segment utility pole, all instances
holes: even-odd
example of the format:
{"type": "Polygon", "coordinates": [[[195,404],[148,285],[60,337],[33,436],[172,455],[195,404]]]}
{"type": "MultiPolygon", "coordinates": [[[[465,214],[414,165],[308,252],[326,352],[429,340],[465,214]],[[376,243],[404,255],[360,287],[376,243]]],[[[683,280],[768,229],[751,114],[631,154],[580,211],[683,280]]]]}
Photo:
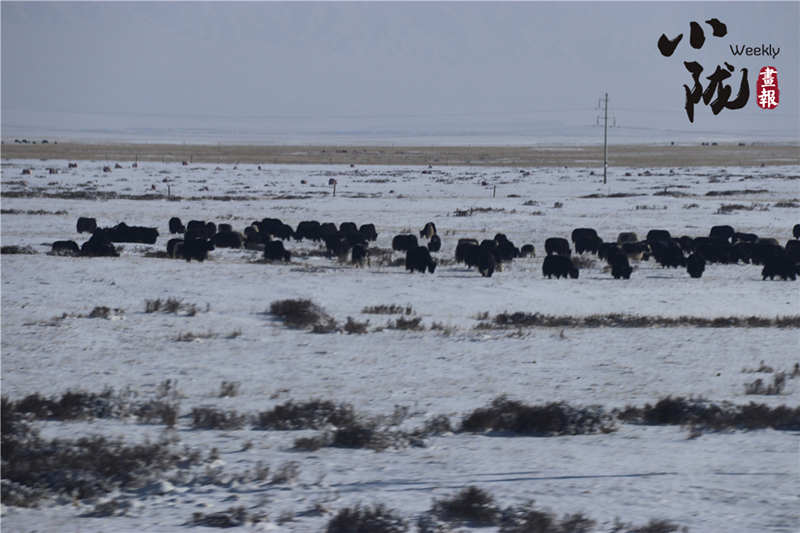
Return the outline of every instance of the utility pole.
{"type": "Polygon", "coordinates": [[[605,97],[605,102],[604,125],[604,179],[603,183],[606,184],[607,182],[607,170],[608,166],[607,153],[607,130],[608,108],[608,95],[606,92],[605,97]]]}

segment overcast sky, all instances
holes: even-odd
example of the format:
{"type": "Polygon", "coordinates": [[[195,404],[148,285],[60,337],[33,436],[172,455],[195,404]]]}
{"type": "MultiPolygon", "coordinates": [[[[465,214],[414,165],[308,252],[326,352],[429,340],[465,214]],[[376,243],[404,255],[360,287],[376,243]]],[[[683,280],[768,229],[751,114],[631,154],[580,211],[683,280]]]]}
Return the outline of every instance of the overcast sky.
{"type": "Polygon", "coordinates": [[[735,133],[755,138],[800,140],[800,2],[119,2],[12,2],[2,1],[2,135],[21,127],[66,119],[88,124],[106,121],[118,128],[147,132],[165,128],[248,129],[265,132],[295,131],[428,134],[450,132],[564,132],[597,124],[599,100],[608,92],[611,121],[628,135],[711,133],[735,133]],[[683,61],[696,61],[704,67],[701,81],[726,62],[736,68],[727,82],[735,99],[746,67],[751,96],[745,108],[713,114],[710,105],[696,104],[693,124],[686,117],[684,84],[694,85],[683,61]],[[763,66],[776,67],[781,97],[777,109],[761,110],[756,103],[756,79],[763,66]],[[664,57],[656,45],[661,35],[684,36],[672,57],[664,57]],[[774,57],[735,55],[730,47],[763,47],[781,50],[774,57]],[[691,21],[703,28],[706,42],[697,50],[689,42],[691,21]],[[715,37],[707,21],[714,17],[727,25],[727,36],[715,37]]]}

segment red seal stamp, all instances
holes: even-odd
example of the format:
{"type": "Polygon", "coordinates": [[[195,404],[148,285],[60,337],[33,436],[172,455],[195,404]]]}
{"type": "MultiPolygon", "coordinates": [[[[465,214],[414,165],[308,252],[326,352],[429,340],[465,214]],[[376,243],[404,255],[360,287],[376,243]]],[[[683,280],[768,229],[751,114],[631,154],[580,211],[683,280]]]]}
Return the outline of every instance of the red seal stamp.
{"type": "Polygon", "coordinates": [[[779,91],[778,86],[777,71],[774,67],[766,66],[760,70],[757,81],[756,94],[756,99],[759,106],[763,109],[774,109],[779,104],[779,91]]]}

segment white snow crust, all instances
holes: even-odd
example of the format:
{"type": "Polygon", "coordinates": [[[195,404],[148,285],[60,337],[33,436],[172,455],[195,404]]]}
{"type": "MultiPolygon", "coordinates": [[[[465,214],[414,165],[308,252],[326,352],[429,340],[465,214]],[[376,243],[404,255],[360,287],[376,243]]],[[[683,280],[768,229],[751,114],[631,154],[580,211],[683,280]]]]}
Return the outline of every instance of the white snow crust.
{"type": "MultiPolygon", "coordinates": [[[[575,281],[542,277],[545,238],[568,237],[575,227],[592,227],[608,242],[624,231],[668,230],[674,236],[703,236],[720,224],[786,243],[800,218],[800,167],[789,167],[663,168],[611,168],[606,186],[600,172],[579,168],[362,167],[315,165],[225,165],[146,163],[102,173],[106,161],[84,162],[69,170],[66,161],[10,161],[2,163],[2,190],[57,193],[96,191],[139,197],[172,194],[172,199],[2,197],[2,245],[31,246],[36,255],[2,255],[2,395],[15,400],[36,392],[49,397],[72,391],[127,390],[139,400],[152,399],[165,379],[177,383],[182,418],[173,432],[132,419],[37,423],[46,438],[109,435],[133,443],[169,435],[180,445],[219,453],[220,482],[204,484],[175,475],[138,490],[108,495],[124,503],[121,517],[82,517],[101,502],[58,500],[34,509],[2,506],[2,525],[5,532],[184,532],[193,512],[213,513],[237,506],[268,514],[267,521],[238,527],[233,531],[321,532],[338,509],[381,502],[412,521],[431,507],[432,501],[473,485],[489,491],[503,507],[531,501],[560,515],[580,512],[597,521],[597,531],[610,531],[615,518],[641,525],[656,517],[673,521],[695,533],[795,532],[800,528],[800,443],[797,432],[768,430],[707,432],[692,439],[686,427],[624,425],[611,434],[537,438],[460,433],[431,436],[425,446],[380,451],[326,448],[311,453],[292,450],[294,439],[319,432],[191,430],[188,415],[193,407],[208,406],[253,415],[290,400],[328,399],[352,404],[361,414],[390,415],[397,406],[409,407],[409,430],[440,414],[458,424],[462,416],[502,395],[533,405],[559,400],[575,406],[640,407],[670,395],[747,404],[798,406],[798,378],[791,378],[781,395],[745,395],[745,384],[771,375],[752,373],[762,363],[789,372],[800,358],[798,329],[681,327],[476,329],[482,316],[515,311],[561,316],[587,316],[612,313],[670,317],[774,317],[800,314],[798,282],[761,281],[761,266],[708,264],[702,279],[691,279],[684,269],[665,269],[650,261],[635,262],[631,280],[614,280],[599,260],[575,281]],[[380,233],[374,247],[390,249],[393,235],[419,232],[427,221],[434,221],[443,244],[435,274],[408,273],[402,266],[376,265],[362,269],[315,254],[321,244],[286,242],[294,257],[289,264],[263,264],[257,251],[217,249],[202,263],[145,256],[165,249],[169,217],[231,223],[236,230],[269,216],[295,227],[302,221],[374,223],[380,233]],[[124,244],[119,258],[79,258],[48,255],[53,240],[89,240],[75,230],[79,216],[94,217],[102,228],[120,223],[159,227],[157,245],[124,244]],[[452,260],[459,237],[490,238],[502,232],[518,246],[534,243],[537,257],[518,259],[488,279],[452,260]],[[368,334],[316,333],[288,328],[267,312],[272,301],[300,298],[312,299],[341,324],[349,317],[370,324],[368,334]],[[292,460],[299,465],[299,479],[289,484],[236,480],[236,475],[263,463],[275,470],[292,460]],[[366,306],[409,305],[427,328],[417,332],[388,329],[393,315],[364,314],[366,306]],[[197,315],[145,313],[145,300],[175,298],[199,308],[197,315]],[[219,398],[222,381],[239,383],[238,396],[219,398]],[[114,310],[108,319],[86,317],[98,305],[114,310]],[[722,204],[740,204],[746,208],[721,214],[722,204]],[[336,197],[328,180],[337,179],[336,197]],[[288,513],[295,521],[278,523],[288,513]]],[[[497,531],[465,525],[458,531],[497,531]]]]}

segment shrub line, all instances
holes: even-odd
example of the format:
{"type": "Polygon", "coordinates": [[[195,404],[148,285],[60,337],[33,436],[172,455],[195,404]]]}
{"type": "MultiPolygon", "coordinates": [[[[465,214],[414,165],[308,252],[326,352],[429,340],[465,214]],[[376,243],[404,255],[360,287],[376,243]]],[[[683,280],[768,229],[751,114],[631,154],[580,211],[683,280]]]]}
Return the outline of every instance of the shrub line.
{"type": "Polygon", "coordinates": [[[478,323],[476,329],[504,329],[526,327],[582,327],[586,328],[609,327],[641,328],[660,327],[698,327],[721,328],[735,327],[758,328],[774,327],[781,328],[800,328],[800,315],[788,316],[777,316],[773,319],[755,316],[745,317],[720,317],[710,318],[691,316],[682,316],[675,318],[659,316],[634,315],[613,313],[601,315],[597,314],[583,317],[547,315],[538,313],[504,312],[495,316],[494,320],[478,323]]]}

